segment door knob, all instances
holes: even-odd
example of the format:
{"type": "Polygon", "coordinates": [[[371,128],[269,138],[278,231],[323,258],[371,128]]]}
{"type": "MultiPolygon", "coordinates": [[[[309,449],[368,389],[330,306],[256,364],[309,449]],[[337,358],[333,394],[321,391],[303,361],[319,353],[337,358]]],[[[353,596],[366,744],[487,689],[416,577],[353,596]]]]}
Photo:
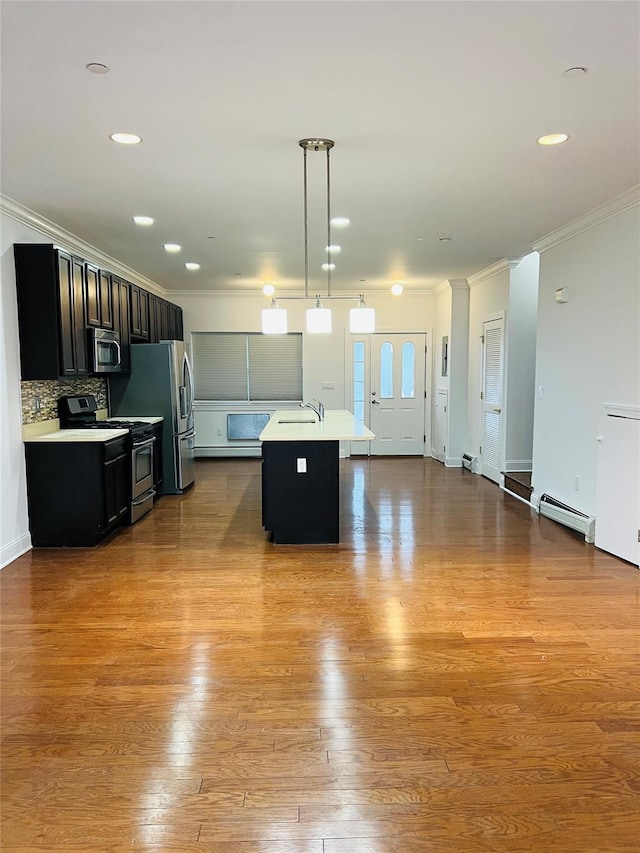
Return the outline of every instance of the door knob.
{"type": "Polygon", "coordinates": [[[372,404],[380,405],[379,401],[378,401],[374,399],[374,400],[370,401],[372,402],[372,404]]]}
{"type": "Polygon", "coordinates": [[[494,413],[499,414],[501,413],[501,409],[502,408],[498,407],[492,410],[494,413]]]}

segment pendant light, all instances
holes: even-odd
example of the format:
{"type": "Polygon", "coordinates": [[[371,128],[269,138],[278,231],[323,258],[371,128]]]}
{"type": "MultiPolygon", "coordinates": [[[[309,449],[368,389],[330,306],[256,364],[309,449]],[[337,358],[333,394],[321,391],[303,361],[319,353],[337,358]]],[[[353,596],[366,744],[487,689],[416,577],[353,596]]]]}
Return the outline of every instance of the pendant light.
{"type": "MultiPolygon", "coordinates": [[[[310,138],[299,140],[299,145],[303,150],[304,221],[305,297],[309,297],[309,251],[308,228],[308,191],[307,168],[307,151],[326,151],[326,246],[331,246],[331,231],[330,176],[330,151],[334,146],[334,142],[328,139],[310,138]]],[[[306,331],[310,334],[326,334],[331,332],[332,325],[331,312],[328,308],[324,308],[317,294],[315,307],[306,311],[306,331]]],[[[327,273],[327,297],[331,297],[331,273],[336,264],[328,263],[323,266],[327,273]]]]}
{"type": "Polygon", "coordinates": [[[262,334],[287,334],[288,329],[287,320],[287,311],[278,307],[277,300],[273,297],[271,307],[262,311],[262,334]]]}
{"type": "MultiPolygon", "coordinates": [[[[307,152],[326,152],[326,250],[329,254],[329,261],[322,265],[327,274],[327,292],[324,300],[347,299],[358,300],[358,307],[350,310],[350,332],[356,334],[369,334],[375,332],[375,309],[365,307],[364,295],[352,296],[333,296],[331,292],[332,281],[331,275],[335,267],[330,254],[340,252],[340,247],[331,243],[330,152],[335,144],[333,140],[321,138],[305,138],[297,142],[303,150],[304,250],[304,296],[283,296],[279,298],[288,300],[303,299],[315,299],[315,306],[306,311],[306,331],[310,334],[329,334],[332,330],[332,318],[330,309],[323,307],[320,295],[310,296],[309,289],[309,251],[307,152]]],[[[287,334],[287,315],[285,310],[279,307],[274,296],[270,308],[262,310],[262,333],[267,334],[287,334]]],[[[346,225],[350,220],[336,219],[335,224],[346,225]]]]}
{"type": "Polygon", "coordinates": [[[332,317],[330,309],[323,307],[319,296],[317,294],[315,308],[307,309],[306,314],[306,329],[308,333],[314,333],[327,334],[332,332],[332,317]]]}
{"type": "Polygon", "coordinates": [[[360,295],[358,307],[351,309],[349,319],[350,333],[355,334],[369,334],[375,332],[375,309],[366,307],[363,295],[360,295]]]}

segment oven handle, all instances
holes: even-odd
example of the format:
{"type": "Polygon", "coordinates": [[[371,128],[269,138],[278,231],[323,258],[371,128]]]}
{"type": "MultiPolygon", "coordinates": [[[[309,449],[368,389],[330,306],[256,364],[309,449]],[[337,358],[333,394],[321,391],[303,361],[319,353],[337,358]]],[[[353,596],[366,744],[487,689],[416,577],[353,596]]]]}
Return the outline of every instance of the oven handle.
{"type": "Polygon", "coordinates": [[[144,503],[150,499],[148,498],[155,498],[157,493],[156,490],[153,489],[146,492],[137,500],[133,500],[131,504],[133,506],[138,506],[144,503]]]}
{"type": "Polygon", "coordinates": [[[140,443],[134,443],[132,446],[134,450],[139,450],[148,446],[152,444],[156,441],[156,437],[154,436],[140,443]]]}

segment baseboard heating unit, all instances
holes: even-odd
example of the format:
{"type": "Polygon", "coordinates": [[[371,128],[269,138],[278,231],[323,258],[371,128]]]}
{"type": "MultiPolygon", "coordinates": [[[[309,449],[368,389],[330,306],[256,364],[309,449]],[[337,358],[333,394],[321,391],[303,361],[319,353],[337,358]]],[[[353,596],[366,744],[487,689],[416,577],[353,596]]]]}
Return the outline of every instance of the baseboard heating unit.
{"type": "Polygon", "coordinates": [[[462,466],[473,473],[476,473],[477,469],[477,457],[467,454],[463,454],[462,459],[462,466]]]}
{"type": "Polygon", "coordinates": [[[542,494],[539,504],[539,513],[543,516],[569,527],[574,530],[583,534],[587,543],[593,544],[595,537],[595,517],[586,514],[559,501],[547,494],[542,494]]]}

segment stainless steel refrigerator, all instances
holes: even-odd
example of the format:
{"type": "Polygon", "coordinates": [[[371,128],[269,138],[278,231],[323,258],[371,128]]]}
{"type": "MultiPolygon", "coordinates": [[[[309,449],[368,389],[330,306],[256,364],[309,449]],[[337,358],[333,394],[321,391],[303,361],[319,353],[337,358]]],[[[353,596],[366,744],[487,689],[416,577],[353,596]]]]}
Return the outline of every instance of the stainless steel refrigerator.
{"type": "Polygon", "coordinates": [[[163,417],[162,457],[163,465],[163,482],[159,490],[159,494],[180,494],[194,482],[195,438],[193,408],[194,391],[193,372],[185,345],[182,341],[166,341],[156,344],[135,344],[130,346],[131,364],[131,376],[111,376],[109,382],[110,414],[114,416],[163,417]]]}

